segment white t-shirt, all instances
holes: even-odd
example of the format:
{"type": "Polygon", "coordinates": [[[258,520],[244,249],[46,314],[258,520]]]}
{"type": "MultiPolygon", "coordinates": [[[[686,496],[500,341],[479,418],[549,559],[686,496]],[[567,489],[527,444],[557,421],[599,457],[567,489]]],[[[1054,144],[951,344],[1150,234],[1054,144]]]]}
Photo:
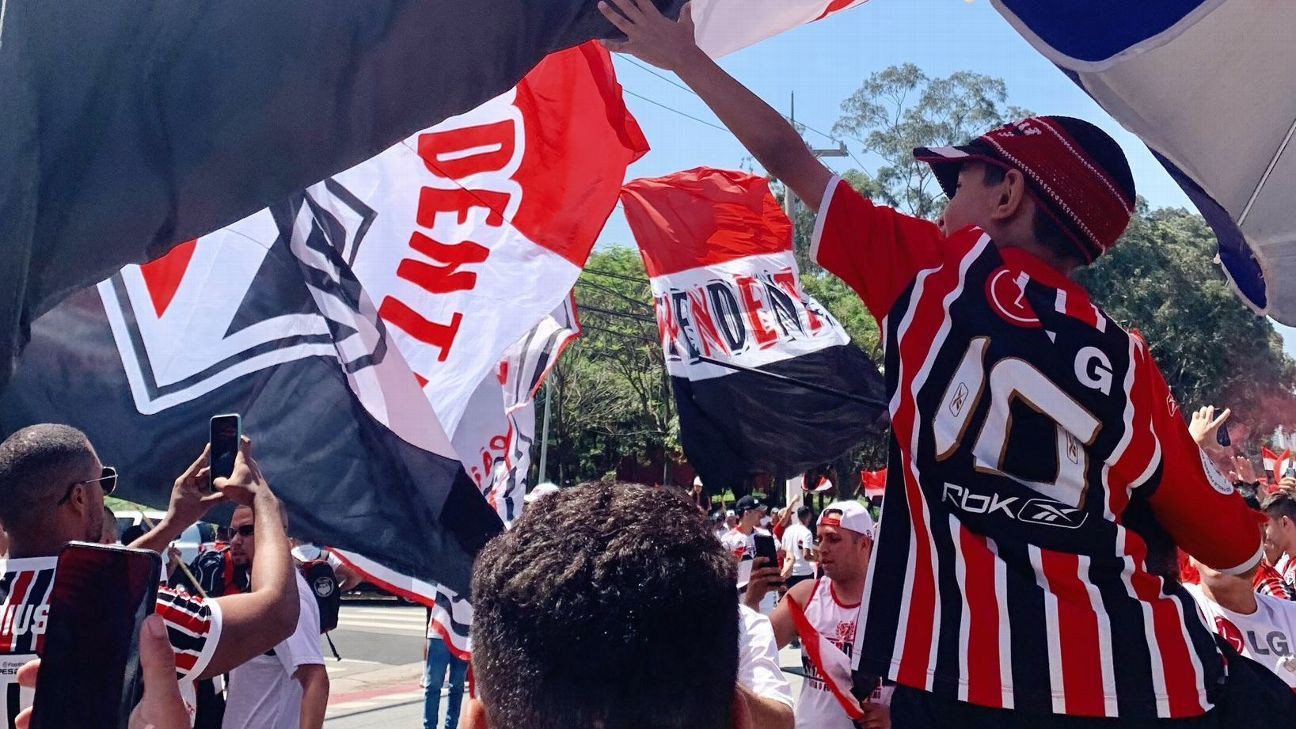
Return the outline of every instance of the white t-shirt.
{"type": "Polygon", "coordinates": [[[302,685],[293,677],[299,667],[306,665],[323,665],[324,661],[320,645],[319,612],[313,593],[298,571],[294,571],[298,592],[300,610],[297,628],[292,635],[273,649],[273,655],[261,655],[231,671],[222,729],[297,729],[300,725],[302,685]]]}
{"type": "Polygon", "coordinates": [[[1206,619],[1207,625],[1224,638],[1242,655],[1268,668],[1291,687],[1296,690],[1296,603],[1256,593],[1257,609],[1252,615],[1244,615],[1230,610],[1207,598],[1198,585],[1184,585],[1185,589],[1193,596],[1206,619]]]}
{"type": "Polygon", "coordinates": [[[740,603],[739,608],[739,646],[738,683],[760,698],[776,701],[791,707],[795,706],[790,685],[779,666],[777,645],[771,622],[768,618],[740,603]]]}
{"type": "MultiPolygon", "coordinates": [[[[757,534],[769,535],[768,531],[756,527],[751,534],[745,534],[734,527],[721,538],[721,543],[734,557],[738,561],[737,578],[737,586],[740,591],[744,591],[749,581],[755,555],[755,538],[757,534]]],[[[768,614],[773,610],[777,592],[771,590],[761,599],[761,613],[768,614]]]]}
{"type": "Polygon", "coordinates": [[[783,534],[781,545],[785,554],[784,559],[794,560],[790,575],[795,577],[812,575],[814,571],[813,564],[805,558],[804,551],[813,547],[813,534],[807,527],[799,523],[793,523],[787,527],[783,534]]]}
{"type": "MultiPolygon", "coordinates": [[[[0,557],[0,727],[10,727],[17,710],[31,706],[34,694],[32,690],[19,687],[16,682],[16,670],[42,651],[47,624],[49,595],[57,565],[57,556],[7,560],[0,557]]],[[[166,622],[175,653],[180,687],[192,725],[196,708],[196,693],[193,682],[207,667],[219,642],[222,623],[219,603],[164,589],[159,590],[156,611],[166,622]]]]}
{"type": "Polygon", "coordinates": [[[343,564],[340,558],[335,555],[332,551],[323,549],[311,543],[302,543],[292,548],[291,553],[294,559],[299,563],[304,563],[322,559],[326,561],[335,571],[340,568],[343,564]]]}

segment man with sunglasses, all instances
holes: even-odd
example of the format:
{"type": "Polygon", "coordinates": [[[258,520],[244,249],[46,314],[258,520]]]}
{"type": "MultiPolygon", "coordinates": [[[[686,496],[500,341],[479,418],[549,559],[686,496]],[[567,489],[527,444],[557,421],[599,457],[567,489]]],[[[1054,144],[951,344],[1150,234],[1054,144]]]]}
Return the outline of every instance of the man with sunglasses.
{"type": "MultiPolygon", "coordinates": [[[[104,466],[83,432],[69,426],[44,424],[21,429],[0,443],[0,525],[10,537],[10,554],[0,561],[0,727],[9,727],[19,710],[31,704],[31,692],[16,684],[17,667],[35,658],[42,645],[58,551],[70,541],[97,542],[102,534],[104,497],[116,488],[117,471],[104,466]]],[[[204,452],[178,480],[168,517],[140,541],[165,546],[189,524],[183,520],[224,500],[253,508],[261,530],[257,537],[260,556],[255,573],[256,588],[251,592],[208,601],[163,589],[159,594],[156,611],[166,621],[187,710],[193,715],[193,680],[221,674],[265,652],[292,632],[297,619],[293,568],[279,505],[244,442],[231,477],[215,479],[216,493],[194,499],[190,493],[209,477],[204,452]],[[184,492],[183,507],[176,510],[176,493],[184,492]]]]}

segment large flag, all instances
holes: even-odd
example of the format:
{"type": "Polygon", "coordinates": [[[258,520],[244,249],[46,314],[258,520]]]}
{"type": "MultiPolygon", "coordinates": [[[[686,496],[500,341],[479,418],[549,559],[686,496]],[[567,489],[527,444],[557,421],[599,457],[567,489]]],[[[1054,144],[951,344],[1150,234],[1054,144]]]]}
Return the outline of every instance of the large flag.
{"type": "MultiPolygon", "coordinates": [[[[467,472],[507,527],[521,515],[535,430],[535,395],[560,355],[579,334],[579,324],[573,298],[567,300],[506,352],[500,363],[498,377],[489,377],[477,388],[451,442],[463,456],[467,472]]],[[[432,610],[430,624],[452,653],[465,660],[470,656],[472,608],[467,598],[447,587],[399,573],[358,554],[340,549],[334,552],[365,579],[392,594],[428,606],[432,610]]]]}
{"type": "Polygon", "coordinates": [[[726,55],[791,29],[863,4],[868,0],[693,0],[691,9],[695,25],[695,37],[700,47],[713,57],[726,55]]]}
{"type": "Polygon", "coordinates": [[[355,243],[354,231],[325,211],[313,193],[301,193],[144,267],[130,266],[94,288],[79,293],[35,323],[33,340],[5,397],[0,415],[6,433],[31,422],[63,421],[87,431],[103,461],[118,467],[123,498],[159,506],[166,502],[171,483],[206,442],[210,415],[238,411],[271,484],[289,510],[291,533],[312,542],[359,550],[394,568],[465,589],[474,553],[502,526],[464,470],[384,322],[342,256],[343,242],[355,243]],[[345,230],[346,241],[332,235],[345,230]]]}
{"type": "MultiPolygon", "coordinates": [[[[438,582],[466,594],[470,549],[451,550],[443,530],[459,527],[438,505],[452,481],[458,494],[498,530],[500,522],[456,458],[452,468],[426,469],[380,445],[363,428],[347,427],[353,410],[328,390],[319,360],[337,368],[336,347],[344,347],[341,372],[364,371],[376,356],[360,351],[350,329],[331,324],[335,300],[309,301],[316,274],[283,257],[305,244],[330,248],[347,274],[342,293],[371,301],[383,351],[397,352],[423,424],[435,435],[433,453],[452,457],[441,424],[457,423],[478,383],[493,378],[504,351],[564,300],[617,197],[626,166],[646,148],[637,127],[624,109],[607,52],[590,43],[547,58],[521,85],[471,112],[416,134],[371,161],[308,188],[284,203],[194,241],[145,266],[131,266],[38,321],[31,351],[41,356],[21,368],[0,414],[5,431],[36,421],[70,422],[88,431],[104,456],[143,475],[123,478],[123,495],[136,501],[165,505],[168,485],[206,441],[206,418],[218,412],[241,411],[271,481],[289,503],[294,535],[363,555],[397,572],[438,582]],[[451,563],[438,568],[443,551],[451,563]]],[[[396,432],[409,443],[422,444],[429,436],[396,432]]],[[[477,535],[480,526],[466,518],[464,528],[477,535]]]]}
{"type": "Polygon", "coordinates": [[[771,194],[766,180],[741,172],[699,168],[661,178],[633,180],[624,187],[622,200],[650,279],[666,362],[678,405],[682,443],[687,456],[710,489],[742,488],[745,477],[759,473],[792,474],[827,463],[875,432],[884,418],[882,379],[873,363],[854,345],[835,318],[802,290],[792,246],[792,226],[771,194]]]}
{"type": "MultiPolygon", "coordinates": [[[[156,3],[127,0],[63,0],[0,2],[0,97],[6,121],[0,128],[0,295],[0,389],[4,386],[33,321],[75,290],[102,280],[126,264],[155,259],[176,245],[232,223],[311,184],[370,157],[417,130],[477,107],[513,86],[547,54],[614,32],[590,0],[375,0],[347,3],[260,2],[156,3]]],[[[683,0],[653,0],[672,15],[683,0]]]]}
{"type": "Polygon", "coordinates": [[[1296,189],[1296,97],[1296,45],[1290,41],[1290,29],[1296,26],[1296,3],[1201,0],[1132,3],[1121,0],[992,0],[996,8],[1033,46],[1061,68],[1119,122],[1145,142],[1196,205],[1217,235],[1220,261],[1241,298],[1257,311],[1296,325],[1296,217],[1291,214],[1292,189],[1296,189]]]}

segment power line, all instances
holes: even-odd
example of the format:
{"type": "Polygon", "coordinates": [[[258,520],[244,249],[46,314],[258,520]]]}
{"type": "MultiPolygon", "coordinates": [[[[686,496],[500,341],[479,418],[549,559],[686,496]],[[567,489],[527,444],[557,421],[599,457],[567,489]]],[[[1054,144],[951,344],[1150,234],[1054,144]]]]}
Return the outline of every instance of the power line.
{"type": "Polygon", "coordinates": [[[643,96],[623,87],[623,92],[659,107],[712,128],[726,133],[732,135],[732,133],[725,127],[713,123],[679,110],[647,97],[643,96]]]}
{"type": "Polygon", "coordinates": [[[639,62],[631,56],[624,54],[619,54],[621,58],[635,66],[660,79],[695,96],[699,96],[691,88],[668,77],[652,69],[651,67],[639,62]]]}
{"type": "MultiPolygon", "coordinates": [[[[656,71],[649,66],[638,61],[631,56],[624,54],[618,54],[624,60],[659,79],[696,97],[701,98],[693,89],[666,76],[656,71]]],[[[820,130],[802,121],[794,121],[785,116],[784,118],[831,141],[838,142],[843,138],[851,139],[863,145],[863,140],[850,135],[837,136],[820,130]]],[[[657,102],[651,102],[667,108],[665,104],[657,102]]],[[[856,163],[863,169],[862,163],[855,159],[856,163]]],[[[644,99],[643,97],[628,91],[626,92],[644,99]]],[[[683,113],[673,109],[669,109],[678,113],[683,113]]]]}
{"type": "Polygon", "coordinates": [[[591,312],[643,323],[648,324],[657,325],[655,318],[641,316],[625,312],[621,312],[585,305],[581,307],[581,312],[591,312]]]}
{"type": "Polygon", "coordinates": [[[590,287],[616,297],[626,302],[649,310],[653,309],[653,304],[633,298],[606,286],[604,286],[582,278],[577,281],[576,285],[590,287]]]}
{"type": "Polygon", "coordinates": [[[587,266],[583,270],[584,272],[611,278],[635,283],[645,285],[650,282],[646,278],[640,278],[628,276],[622,274],[618,274],[606,271],[603,271],[587,266]]]}

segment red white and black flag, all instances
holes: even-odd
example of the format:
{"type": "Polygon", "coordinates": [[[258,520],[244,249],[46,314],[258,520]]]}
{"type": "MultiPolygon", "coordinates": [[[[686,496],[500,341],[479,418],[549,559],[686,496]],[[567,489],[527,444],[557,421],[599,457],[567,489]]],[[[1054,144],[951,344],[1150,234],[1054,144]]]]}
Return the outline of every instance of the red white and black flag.
{"type": "MultiPolygon", "coordinates": [[[[516,87],[478,108],[413,135],[369,160],[143,266],[128,266],[94,289],[81,292],[34,323],[32,343],[0,408],[0,430],[8,432],[33,422],[66,422],[86,430],[105,461],[121,467],[123,496],[155,506],[167,503],[169,484],[207,440],[207,420],[215,413],[239,412],[256,441],[258,459],[291,513],[293,536],[362,555],[392,571],[467,594],[470,564],[478,546],[503,526],[450,440],[483,380],[499,391],[498,368],[505,352],[564,302],[618,195],[627,165],[647,148],[624,106],[607,51],[589,44],[549,56],[516,87]]],[[[507,426],[504,410],[487,416],[507,426]]]]}
{"type": "Polygon", "coordinates": [[[743,172],[699,168],[661,178],[636,180],[624,186],[622,200],[650,279],[665,358],[678,405],[684,451],[710,489],[742,488],[744,477],[758,473],[791,474],[828,462],[876,431],[883,418],[883,381],[874,365],[827,310],[802,290],[792,247],[792,226],[771,194],[766,180],[743,172]]]}

